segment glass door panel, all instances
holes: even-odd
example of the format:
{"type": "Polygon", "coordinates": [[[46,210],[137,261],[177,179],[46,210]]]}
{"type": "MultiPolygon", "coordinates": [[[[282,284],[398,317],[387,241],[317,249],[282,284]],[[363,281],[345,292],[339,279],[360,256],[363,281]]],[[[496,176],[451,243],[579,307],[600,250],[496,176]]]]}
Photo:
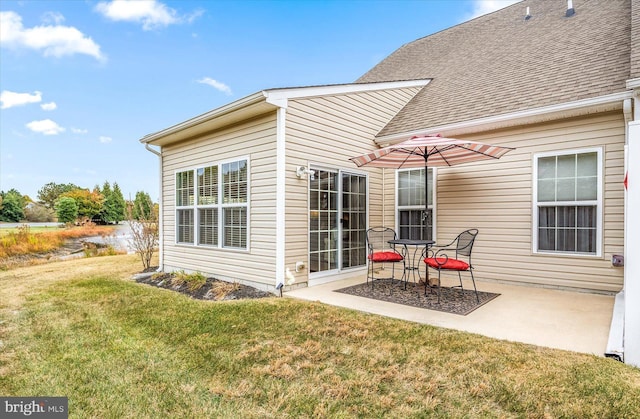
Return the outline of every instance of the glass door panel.
{"type": "Polygon", "coordinates": [[[338,172],[323,170],[315,170],[314,179],[309,182],[309,218],[310,238],[309,247],[310,257],[309,268],[311,273],[338,269],[338,245],[337,240],[339,236],[338,209],[338,172]]]}
{"type": "Polygon", "coordinates": [[[341,217],[342,257],[341,268],[348,268],[366,265],[366,247],[365,243],[366,223],[366,203],[367,199],[366,177],[362,175],[358,175],[342,173],[341,177],[342,185],[342,208],[341,217]]]}

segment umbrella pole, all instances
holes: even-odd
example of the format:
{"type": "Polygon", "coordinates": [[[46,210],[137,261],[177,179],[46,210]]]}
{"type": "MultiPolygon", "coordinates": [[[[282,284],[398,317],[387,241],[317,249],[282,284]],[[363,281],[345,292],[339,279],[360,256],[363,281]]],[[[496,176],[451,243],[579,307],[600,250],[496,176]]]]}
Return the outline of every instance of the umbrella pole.
{"type": "MultiPolygon", "coordinates": [[[[428,224],[427,222],[428,218],[428,166],[427,161],[428,157],[425,153],[424,157],[425,163],[425,183],[424,190],[425,194],[424,197],[425,201],[425,205],[423,214],[422,218],[422,222],[424,230],[426,233],[428,224]]],[[[429,273],[428,271],[429,267],[425,264],[425,297],[426,295],[426,289],[430,286],[429,281],[429,273]]],[[[424,257],[430,257],[428,252],[429,246],[426,246],[424,252],[424,257]]],[[[427,239],[428,237],[423,237],[423,239],[427,239]]],[[[420,276],[419,273],[418,271],[418,276],[420,276]]]]}
{"type": "Polygon", "coordinates": [[[424,158],[425,164],[424,169],[425,167],[425,175],[424,192],[425,206],[422,217],[422,222],[425,226],[426,228],[428,214],[427,216],[428,210],[428,166],[427,161],[428,157],[425,152],[424,158]]]}

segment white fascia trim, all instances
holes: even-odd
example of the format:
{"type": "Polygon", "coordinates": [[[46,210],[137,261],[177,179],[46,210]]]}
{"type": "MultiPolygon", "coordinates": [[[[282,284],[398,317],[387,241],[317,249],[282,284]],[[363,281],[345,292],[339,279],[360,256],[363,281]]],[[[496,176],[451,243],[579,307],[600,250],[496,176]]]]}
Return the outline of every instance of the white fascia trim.
{"type": "Polygon", "coordinates": [[[286,107],[287,100],[292,99],[329,95],[343,94],[373,91],[426,86],[433,79],[418,79],[415,80],[368,83],[357,83],[336,85],[314,86],[293,88],[273,89],[265,90],[264,93],[267,102],[282,107],[286,107]]]}
{"type": "Polygon", "coordinates": [[[200,124],[245,107],[262,101],[265,97],[264,92],[261,91],[233,102],[200,115],[155,133],[149,134],[140,139],[140,143],[148,143],[166,136],[200,124]]]}
{"type": "Polygon", "coordinates": [[[286,150],[285,133],[286,111],[286,107],[280,107],[277,109],[276,134],[276,230],[275,235],[276,243],[275,266],[275,286],[281,283],[285,284],[285,244],[286,246],[285,233],[286,229],[285,220],[286,208],[285,204],[286,182],[286,150]]]}
{"type": "Polygon", "coordinates": [[[258,92],[175,125],[160,131],[147,135],[140,139],[140,143],[148,143],[172,134],[198,125],[254,104],[264,101],[280,108],[286,108],[288,99],[336,94],[345,94],[349,93],[426,86],[432,79],[415,80],[388,82],[364,83],[357,83],[338,85],[314,86],[306,87],[275,89],[270,89],[258,92]]]}
{"type": "Polygon", "coordinates": [[[442,125],[419,130],[377,137],[374,141],[379,145],[383,145],[395,143],[409,138],[415,135],[425,135],[445,132],[466,131],[472,132],[473,128],[493,129],[502,127],[501,123],[509,121],[522,119],[529,123],[542,122],[547,120],[545,116],[556,113],[575,111],[585,108],[589,108],[614,104],[622,106],[624,100],[632,97],[633,92],[627,91],[608,95],[592,98],[531,109],[489,117],[455,123],[442,125]]]}
{"type": "Polygon", "coordinates": [[[630,79],[626,81],[626,88],[629,89],[633,89],[640,88],[640,78],[636,78],[634,79],[630,79]]]}

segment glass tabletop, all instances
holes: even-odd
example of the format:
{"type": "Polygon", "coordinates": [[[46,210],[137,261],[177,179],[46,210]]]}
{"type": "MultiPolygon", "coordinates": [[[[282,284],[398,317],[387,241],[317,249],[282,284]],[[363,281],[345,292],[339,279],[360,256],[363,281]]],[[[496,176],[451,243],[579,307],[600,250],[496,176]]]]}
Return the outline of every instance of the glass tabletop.
{"type": "Polygon", "coordinates": [[[402,245],[417,245],[415,246],[431,245],[435,244],[435,240],[417,239],[393,239],[388,241],[389,244],[402,245]]]}

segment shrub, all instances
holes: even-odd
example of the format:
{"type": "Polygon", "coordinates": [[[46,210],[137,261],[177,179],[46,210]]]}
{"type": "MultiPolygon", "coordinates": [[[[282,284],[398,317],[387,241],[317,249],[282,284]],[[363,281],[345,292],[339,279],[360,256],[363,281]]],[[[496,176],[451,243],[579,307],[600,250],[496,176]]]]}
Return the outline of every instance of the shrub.
{"type": "Polygon", "coordinates": [[[207,279],[202,273],[198,272],[188,274],[182,270],[175,273],[172,282],[175,286],[176,285],[180,286],[185,284],[190,291],[194,291],[199,289],[206,284],[207,279]]]}
{"type": "Polygon", "coordinates": [[[237,282],[229,283],[231,282],[218,281],[212,286],[211,291],[217,300],[221,300],[225,298],[229,294],[239,289],[239,285],[237,282]]]}
{"type": "Polygon", "coordinates": [[[143,194],[138,202],[138,198],[133,206],[129,206],[127,210],[127,221],[131,229],[131,234],[130,245],[140,257],[145,270],[150,268],[151,261],[154,251],[158,245],[159,239],[158,215],[155,210],[147,212],[143,211],[147,206],[153,209],[153,204],[148,196],[149,195],[143,194]]]}

